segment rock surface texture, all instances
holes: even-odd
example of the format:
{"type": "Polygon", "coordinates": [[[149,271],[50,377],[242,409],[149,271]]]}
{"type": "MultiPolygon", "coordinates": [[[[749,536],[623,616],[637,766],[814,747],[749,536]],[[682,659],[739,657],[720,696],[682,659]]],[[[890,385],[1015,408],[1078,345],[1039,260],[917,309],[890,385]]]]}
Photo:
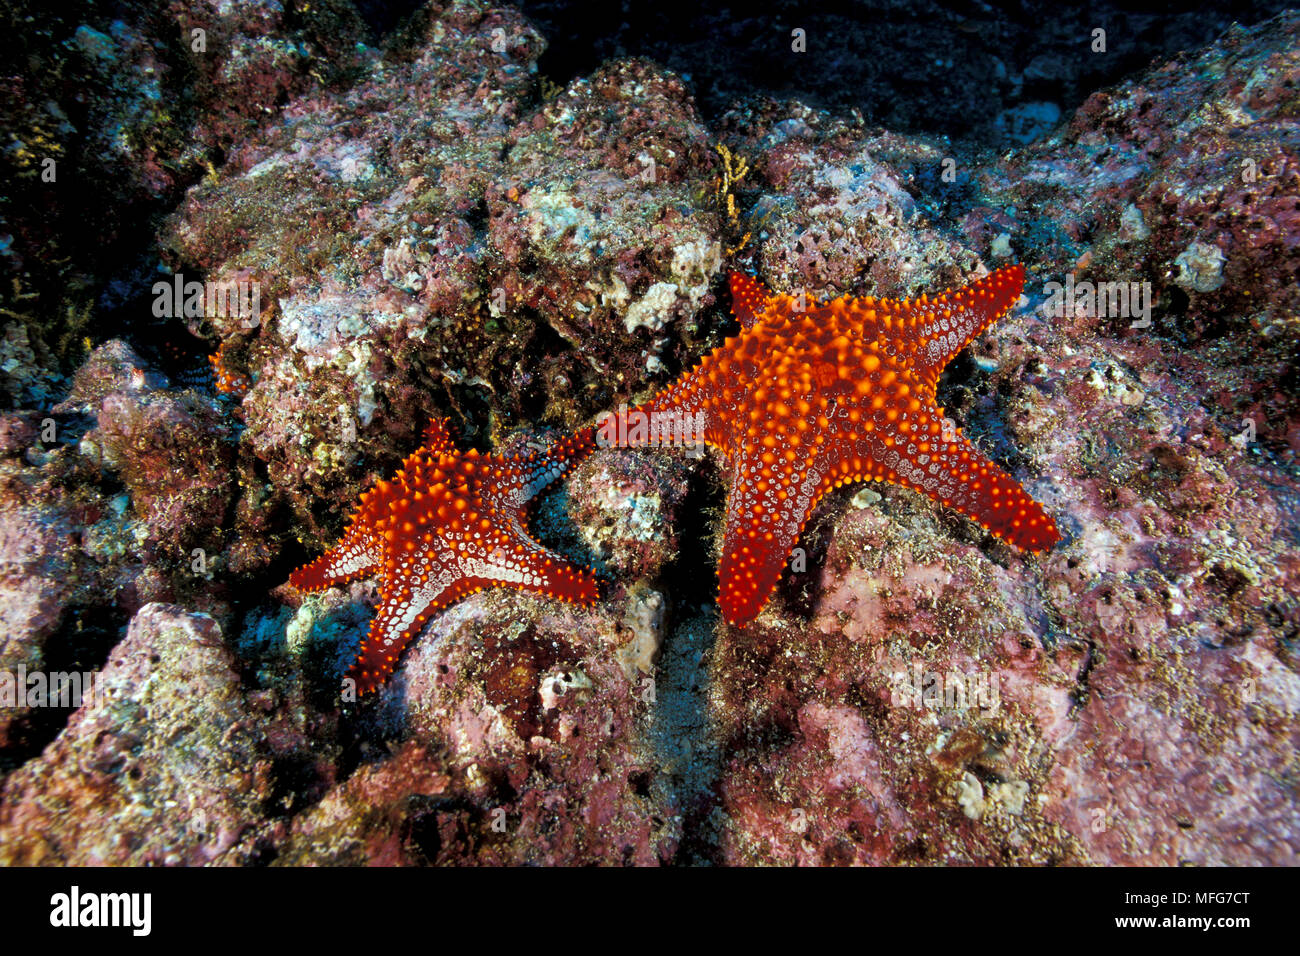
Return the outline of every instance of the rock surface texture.
{"type": "MultiPolygon", "coordinates": [[[[850,110],[735,93],[726,109],[698,107],[690,80],[647,58],[612,59],[562,84],[543,73],[547,37],[519,10],[464,0],[430,3],[380,45],[348,2],[333,0],[305,19],[256,0],[199,6],[210,55],[174,50],[177,12],[70,29],[78,56],[104,74],[84,117],[105,167],[124,170],[111,200],[160,208],[137,293],[105,284],[42,338],[20,299],[5,298],[0,341],[0,599],[0,862],[11,864],[1300,864],[1300,389],[1300,14],[1240,27],[1094,93],[1031,141],[999,153],[867,124],[850,110]],[[532,501],[528,535],[600,579],[599,599],[583,607],[508,588],[487,588],[434,613],[377,692],[356,701],[340,690],[378,599],[372,578],[300,595],[288,575],[336,542],[360,493],[393,474],[436,417],[483,455],[534,450],[658,391],[737,331],[725,275],[735,268],[790,296],[918,297],[962,285],[1014,262],[1028,274],[1021,302],[956,357],[938,384],[943,413],[1053,517],[1063,541],[1039,555],[1018,552],[933,500],[892,484],[847,485],[820,500],[772,597],[745,627],[725,624],[716,594],[727,473],[681,448],[598,448],[532,501]],[[149,315],[152,282],[173,277],[256,287],[259,312],[149,315]],[[14,685],[18,672],[96,674],[82,705],[14,685]],[[148,83],[185,87],[183,116],[164,116],[148,83]],[[146,318],[116,331],[93,314],[116,302],[146,318]]],[[[42,143],[64,141],[33,90],[18,90],[34,176],[42,143]]],[[[2,255],[57,256],[31,219],[0,222],[2,255]]]]}

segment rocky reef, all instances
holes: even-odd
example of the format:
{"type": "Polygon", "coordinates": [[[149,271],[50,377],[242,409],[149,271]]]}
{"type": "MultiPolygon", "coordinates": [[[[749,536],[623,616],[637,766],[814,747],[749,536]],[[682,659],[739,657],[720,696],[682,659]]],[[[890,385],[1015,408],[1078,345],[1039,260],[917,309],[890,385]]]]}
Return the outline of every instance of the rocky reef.
{"type": "Polygon", "coordinates": [[[548,36],[525,12],[468,0],[430,3],[383,37],[345,0],[294,6],[250,1],[46,18],[27,52],[51,68],[10,91],[4,161],[26,177],[0,201],[0,322],[0,624],[0,814],[0,863],[297,865],[314,864],[1292,864],[1300,859],[1300,389],[1300,14],[1282,13],[1093,89],[1091,66],[1072,69],[1082,105],[1027,140],[997,151],[896,123],[878,127],[841,103],[804,102],[710,84],[706,110],[688,78],[647,57],[613,56],[563,83],[545,75],[548,36]],[[726,488],[718,462],[672,450],[601,448],[535,500],[530,528],[541,542],[601,575],[600,601],[578,608],[506,588],[483,590],[434,615],[379,693],[355,702],[339,690],[371,617],[376,584],[368,578],[307,596],[287,586],[288,573],[337,540],[355,500],[417,447],[431,417],[448,417],[465,447],[517,449],[647,397],[736,331],[724,277],[735,268],[790,294],[918,297],[1012,261],[1030,274],[1020,305],[957,358],[939,385],[946,413],[1049,510],[1065,539],[1045,555],[1022,554],[929,499],[893,485],[848,486],[822,500],[774,597],[747,627],[725,625],[715,603],[718,538],[726,488]],[[39,176],[49,157],[104,186],[104,242],[136,250],[99,265],[39,176]],[[256,312],[156,305],[173,278],[255,291],[256,312]],[[94,73],[81,114],[60,118],[62,71],[94,73]],[[64,675],[33,696],[17,674],[64,675]]]}

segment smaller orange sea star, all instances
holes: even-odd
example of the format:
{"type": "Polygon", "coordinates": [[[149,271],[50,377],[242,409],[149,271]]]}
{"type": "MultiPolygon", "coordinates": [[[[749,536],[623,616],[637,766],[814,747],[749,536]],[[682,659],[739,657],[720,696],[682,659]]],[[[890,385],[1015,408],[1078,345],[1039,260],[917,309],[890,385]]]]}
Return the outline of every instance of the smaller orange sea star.
{"type": "Polygon", "coordinates": [[[571,469],[594,449],[594,432],[589,428],[555,442],[546,452],[504,456],[456,449],[444,421],[435,419],[426,430],[426,445],[409,456],[396,476],[363,493],[340,542],[321,557],[292,573],[289,584],[302,591],[319,590],[366,574],[377,573],[381,578],[379,610],[348,674],[363,695],[377,689],[393,672],[400,654],[433,612],[487,586],[514,586],[576,603],[593,603],[598,595],[595,576],[543,547],[527,534],[526,504],[542,488],[571,469]]]}

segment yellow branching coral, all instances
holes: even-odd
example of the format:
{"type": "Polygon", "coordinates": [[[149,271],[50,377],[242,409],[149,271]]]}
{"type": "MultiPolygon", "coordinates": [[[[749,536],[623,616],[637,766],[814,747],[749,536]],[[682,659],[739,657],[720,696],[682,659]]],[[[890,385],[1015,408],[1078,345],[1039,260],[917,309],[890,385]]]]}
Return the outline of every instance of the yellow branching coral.
{"type": "MultiPolygon", "coordinates": [[[[741,224],[733,187],[746,177],[751,168],[744,157],[734,155],[724,144],[716,144],[715,149],[721,160],[720,174],[715,178],[716,200],[720,211],[724,216],[728,227],[733,235],[740,232],[741,224]]],[[[751,237],[751,231],[745,231],[740,240],[727,250],[727,255],[731,255],[743,248],[751,237]]]]}

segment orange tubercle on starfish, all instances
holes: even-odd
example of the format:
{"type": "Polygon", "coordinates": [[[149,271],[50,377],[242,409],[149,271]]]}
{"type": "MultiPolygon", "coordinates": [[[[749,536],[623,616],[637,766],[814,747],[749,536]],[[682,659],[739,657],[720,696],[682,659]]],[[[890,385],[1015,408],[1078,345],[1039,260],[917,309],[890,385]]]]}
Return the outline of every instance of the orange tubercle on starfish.
{"type": "Polygon", "coordinates": [[[444,422],[435,419],[426,433],[426,445],[409,456],[396,476],[364,493],[339,543],[321,557],[292,573],[289,584],[302,591],[315,591],[371,573],[380,576],[380,601],[377,613],[349,675],[362,695],[379,688],[395,669],[401,652],[435,611],[491,585],[529,590],[565,601],[590,604],[599,596],[595,576],[540,545],[527,533],[526,512],[528,501],[541,489],[568,471],[595,447],[590,428],[555,442],[546,452],[504,456],[456,449],[444,422]]]}
{"type": "Polygon", "coordinates": [[[704,358],[696,368],[637,410],[648,415],[703,415],[703,441],[719,452],[731,474],[719,571],[719,605],[726,619],[737,626],[750,622],[766,604],[815,505],[829,490],[851,482],[887,481],[911,488],[967,515],[995,535],[1023,550],[1040,551],[1061,540],[1055,521],[1009,475],[946,424],[935,395],[940,372],[973,338],[1004,316],[1019,299],[1026,275],[1018,264],[998,270],[958,290],[911,300],[842,297],[823,304],[770,293],[754,277],[731,273],[732,306],[742,331],[704,358]]]}
{"type": "Polygon", "coordinates": [[[218,347],[217,351],[208,357],[213,376],[215,389],[220,393],[242,398],[250,389],[251,383],[248,377],[242,373],[231,369],[228,365],[230,340],[223,340],[218,347]]]}

